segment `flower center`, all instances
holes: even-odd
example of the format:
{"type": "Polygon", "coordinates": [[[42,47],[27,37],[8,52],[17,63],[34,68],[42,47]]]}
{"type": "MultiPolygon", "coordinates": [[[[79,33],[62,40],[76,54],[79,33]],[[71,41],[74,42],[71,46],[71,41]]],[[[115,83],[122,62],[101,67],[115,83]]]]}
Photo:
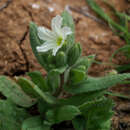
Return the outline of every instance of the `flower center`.
{"type": "Polygon", "coordinates": [[[63,38],[62,37],[58,37],[56,41],[57,45],[60,46],[62,42],[63,38]]]}

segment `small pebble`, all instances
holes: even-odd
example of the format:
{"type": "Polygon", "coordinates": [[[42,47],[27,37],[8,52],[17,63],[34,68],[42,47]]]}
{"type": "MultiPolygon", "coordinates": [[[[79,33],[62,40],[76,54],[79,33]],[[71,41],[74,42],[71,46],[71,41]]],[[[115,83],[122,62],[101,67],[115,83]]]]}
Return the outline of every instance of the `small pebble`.
{"type": "Polygon", "coordinates": [[[54,12],[54,8],[52,7],[48,7],[48,9],[50,12],[54,12]]]}
{"type": "Polygon", "coordinates": [[[40,7],[40,5],[36,4],[32,4],[32,8],[37,9],[41,8],[40,7]]]}

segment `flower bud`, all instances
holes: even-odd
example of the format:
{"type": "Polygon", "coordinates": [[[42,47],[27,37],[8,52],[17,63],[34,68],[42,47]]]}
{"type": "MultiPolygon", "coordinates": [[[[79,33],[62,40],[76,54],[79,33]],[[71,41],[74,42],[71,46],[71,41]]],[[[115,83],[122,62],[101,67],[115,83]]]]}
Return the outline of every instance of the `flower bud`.
{"type": "Polygon", "coordinates": [[[58,52],[58,54],[56,56],[56,65],[57,67],[61,67],[65,65],[66,65],[66,56],[64,52],[62,51],[58,52]]]}
{"type": "Polygon", "coordinates": [[[81,53],[81,47],[79,43],[75,44],[74,45],[74,46],[70,48],[69,52],[68,53],[67,63],[71,66],[71,65],[75,64],[79,57],[80,57],[81,53]]]}
{"type": "Polygon", "coordinates": [[[86,66],[82,65],[81,65],[77,67],[79,70],[87,72],[86,71],[86,66]]]}
{"type": "Polygon", "coordinates": [[[55,63],[54,62],[55,58],[52,54],[48,54],[47,56],[46,54],[46,57],[44,55],[44,59],[45,57],[46,59],[46,63],[49,69],[50,71],[50,69],[54,69],[55,67],[55,63]]]}
{"type": "Polygon", "coordinates": [[[47,58],[47,63],[49,64],[53,64],[54,60],[54,56],[50,54],[49,54],[47,58]]]}
{"type": "Polygon", "coordinates": [[[82,68],[73,68],[70,73],[70,79],[72,84],[75,84],[80,82],[87,78],[86,72],[82,70],[80,69],[82,68]]]}

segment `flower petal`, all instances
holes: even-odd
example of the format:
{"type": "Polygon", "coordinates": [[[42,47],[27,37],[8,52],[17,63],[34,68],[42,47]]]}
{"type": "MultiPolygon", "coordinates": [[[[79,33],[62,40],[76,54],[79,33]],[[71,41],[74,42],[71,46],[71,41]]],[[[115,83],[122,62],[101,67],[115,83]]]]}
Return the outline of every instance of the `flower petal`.
{"type": "Polygon", "coordinates": [[[65,40],[67,36],[68,35],[72,34],[71,28],[70,28],[66,26],[62,28],[62,34],[64,38],[65,40]]]}
{"type": "Polygon", "coordinates": [[[55,48],[57,46],[53,43],[46,42],[40,46],[37,46],[36,48],[38,52],[46,52],[51,49],[55,48]]]}
{"type": "Polygon", "coordinates": [[[45,40],[46,41],[50,40],[54,40],[56,36],[53,32],[48,29],[44,27],[38,27],[38,35],[41,40],[45,40]]]}
{"type": "Polygon", "coordinates": [[[57,52],[61,47],[62,46],[58,46],[54,48],[52,52],[52,56],[53,54],[55,56],[57,52]]]}
{"type": "Polygon", "coordinates": [[[52,31],[56,33],[58,35],[62,34],[61,33],[61,29],[62,23],[63,18],[59,15],[58,15],[52,19],[51,25],[52,31]]]}

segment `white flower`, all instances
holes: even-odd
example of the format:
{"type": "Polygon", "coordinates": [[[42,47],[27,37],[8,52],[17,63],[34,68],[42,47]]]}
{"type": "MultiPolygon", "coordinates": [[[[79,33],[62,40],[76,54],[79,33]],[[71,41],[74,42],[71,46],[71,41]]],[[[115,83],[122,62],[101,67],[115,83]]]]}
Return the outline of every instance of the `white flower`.
{"type": "Polygon", "coordinates": [[[63,18],[59,15],[58,15],[52,19],[51,24],[52,31],[44,27],[38,27],[38,35],[40,39],[46,41],[40,46],[39,46],[36,48],[38,52],[47,52],[48,50],[52,50],[52,54],[55,56],[58,50],[61,48],[65,41],[67,37],[68,34],[69,36],[72,32],[70,28],[66,26],[62,28],[62,22],[63,18]]]}

